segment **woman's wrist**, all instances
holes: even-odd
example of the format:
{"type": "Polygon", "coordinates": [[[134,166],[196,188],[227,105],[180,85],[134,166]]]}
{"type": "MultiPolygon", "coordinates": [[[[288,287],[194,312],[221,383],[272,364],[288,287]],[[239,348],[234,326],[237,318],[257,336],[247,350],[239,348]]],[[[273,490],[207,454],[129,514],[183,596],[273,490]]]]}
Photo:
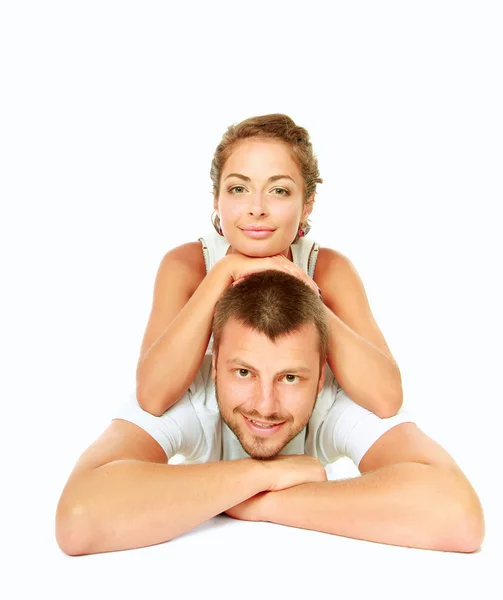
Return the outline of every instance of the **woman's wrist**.
{"type": "Polygon", "coordinates": [[[227,255],[217,261],[207,275],[207,277],[213,278],[217,283],[216,285],[218,286],[222,293],[231,285],[234,280],[232,274],[232,255],[227,255]]]}

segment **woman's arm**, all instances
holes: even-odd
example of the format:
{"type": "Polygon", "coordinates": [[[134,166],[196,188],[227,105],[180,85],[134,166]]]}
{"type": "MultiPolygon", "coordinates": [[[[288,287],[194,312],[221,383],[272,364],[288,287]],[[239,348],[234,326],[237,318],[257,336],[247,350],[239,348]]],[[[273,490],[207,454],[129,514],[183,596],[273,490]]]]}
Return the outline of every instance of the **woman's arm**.
{"type": "Polygon", "coordinates": [[[382,418],[387,418],[395,415],[401,407],[403,398],[400,372],[397,365],[390,357],[348,326],[327,307],[330,332],[327,361],[337,381],[352,400],[382,418]]]}
{"type": "Polygon", "coordinates": [[[363,284],[356,270],[347,257],[331,249],[321,248],[314,275],[315,281],[321,289],[323,300],[327,308],[330,328],[328,355],[328,363],[337,381],[352,400],[383,418],[395,415],[402,405],[403,396],[400,371],[382,334],[372,314],[363,284]]]}
{"type": "Polygon", "coordinates": [[[233,280],[224,260],[218,262],[206,276],[203,256],[200,244],[196,242],[178,247],[166,254],[159,267],[155,282],[152,309],[144,336],[136,373],[138,403],[145,411],[158,416],[162,414],[182,397],[194,379],[206,351],[210,337],[214,305],[233,280]]]}

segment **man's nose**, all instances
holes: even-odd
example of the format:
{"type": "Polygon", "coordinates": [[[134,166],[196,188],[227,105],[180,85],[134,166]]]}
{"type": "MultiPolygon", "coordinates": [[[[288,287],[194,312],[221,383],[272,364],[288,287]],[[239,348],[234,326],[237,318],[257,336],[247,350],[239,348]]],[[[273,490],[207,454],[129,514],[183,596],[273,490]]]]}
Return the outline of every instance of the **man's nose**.
{"type": "Polygon", "coordinates": [[[280,413],[280,407],[277,393],[273,385],[269,383],[260,383],[256,388],[251,407],[253,409],[263,418],[267,418],[280,413]]]}

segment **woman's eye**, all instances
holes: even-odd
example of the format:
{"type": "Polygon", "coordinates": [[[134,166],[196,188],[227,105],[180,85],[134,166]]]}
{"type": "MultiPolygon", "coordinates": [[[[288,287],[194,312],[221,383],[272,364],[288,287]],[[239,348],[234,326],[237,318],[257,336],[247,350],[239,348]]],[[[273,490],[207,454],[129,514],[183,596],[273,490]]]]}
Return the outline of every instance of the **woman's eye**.
{"type": "Polygon", "coordinates": [[[299,378],[298,376],[292,374],[288,374],[284,376],[285,381],[288,383],[296,383],[299,378]]]}
{"type": "MultiPolygon", "coordinates": [[[[228,192],[231,194],[242,194],[246,192],[246,189],[242,186],[234,186],[230,188],[229,188],[228,192]]],[[[290,194],[291,193],[287,190],[282,188],[274,188],[272,191],[274,195],[283,196],[289,196],[290,194]]]]}

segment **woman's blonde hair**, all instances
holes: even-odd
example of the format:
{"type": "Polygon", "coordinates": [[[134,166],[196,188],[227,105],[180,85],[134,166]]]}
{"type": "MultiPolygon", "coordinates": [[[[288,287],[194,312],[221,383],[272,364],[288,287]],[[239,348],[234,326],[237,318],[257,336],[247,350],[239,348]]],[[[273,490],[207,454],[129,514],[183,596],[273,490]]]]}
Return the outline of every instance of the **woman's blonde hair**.
{"type": "MultiPolygon", "coordinates": [[[[238,143],[242,140],[252,138],[272,139],[285,143],[290,149],[299,167],[305,183],[304,190],[304,203],[313,202],[317,183],[324,182],[320,177],[317,158],[314,152],[308,131],[304,128],[297,125],[291,118],[284,114],[270,114],[250,118],[229,127],[215,151],[211,165],[210,174],[213,184],[213,191],[214,199],[217,200],[220,190],[220,179],[224,165],[238,143]]],[[[220,234],[220,221],[216,214],[212,220],[216,230],[220,234]]],[[[303,227],[305,235],[311,228],[308,220],[303,227]]],[[[294,241],[298,240],[298,235],[294,241]]]]}

